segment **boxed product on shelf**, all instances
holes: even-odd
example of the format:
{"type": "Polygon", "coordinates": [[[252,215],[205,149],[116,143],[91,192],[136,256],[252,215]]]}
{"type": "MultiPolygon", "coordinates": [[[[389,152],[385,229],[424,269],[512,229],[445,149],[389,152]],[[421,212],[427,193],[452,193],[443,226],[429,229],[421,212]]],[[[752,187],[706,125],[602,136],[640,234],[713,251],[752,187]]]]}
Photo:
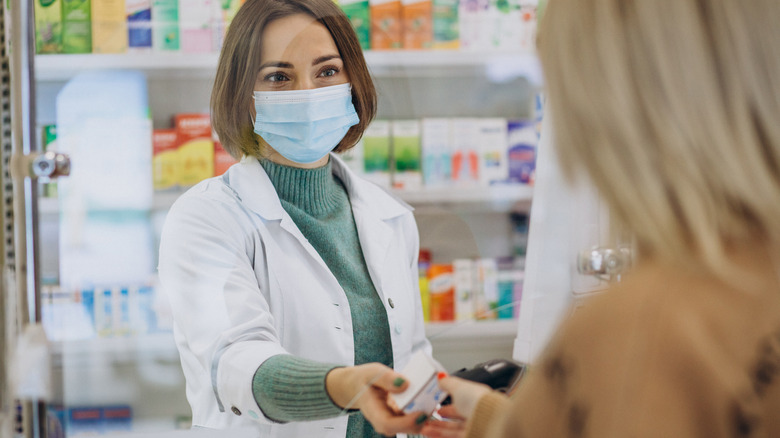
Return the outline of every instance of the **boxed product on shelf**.
{"type": "Polygon", "coordinates": [[[91,0],[62,0],[62,42],[63,40],[62,52],[68,54],[91,53],[92,49],[91,20],[91,0]]]}
{"type": "Polygon", "coordinates": [[[438,187],[448,185],[452,177],[452,153],[450,120],[445,118],[424,118],[421,123],[421,137],[422,171],[425,186],[430,187],[438,187]]]}
{"type": "Polygon", "coordinates": [[[393,187],[400,189],[410,189],[414,190],[422,187],[421,155],[420,134],[420,124],[419,120],[414,119],[410,120],[394,120],[391,124],[393,166],[392,175],[393,187]]]}
{"type": "Polygon", "coordinates": [[[62,0],[34,0],[36,54],[54,54],[62,52],[62,17],[61,12],[62,4],[62,0]]]}
{"type": "Polygon", "coordinates": [[[475,277],[477,286],[475,292],[475,311],[477,319],[496,319],[496,315],[495,310],[498,305],[498,290],[497,283],[498,265],[496,260],[491,258],[482,258],[475,261],[476,271],[475,277]]]}
{"type": "Polygon", "coordinates": [[[489,185],[495,182],[501,182],[506,181],[509,175],[508,168],[508,141],[507,120],[502,118],[483,118],[478,120],[478,143],[480,147],[480,155],[479,159],[480,167],[479,173],[481,181],[483,185],[489,185]]]}
{"type": "Polygon", "coordinates": [[[432,9],[433,49],[459,49],[459,19],[458,14],[459,4],[459,0],[432,0],[432,9]]]}
{"type": "Polygon", "coordinates": [[[353,28],[358,38],[360,45],[363,50],[369,50],[371,47],[371,15],[370,11],[369,0],[340,0],[338,3],[341,8],[350,21],[353,28]]]}
{"type": "Polygon", "coordinates": [[[188,0],[185,7],[180,7],[178,11],[180,20],[179,22],[182,51],[189,53],[200,53],[213,51],[212,21],[212,17],[214,9],[214,2],[219,0],[188,0]]]}
{"type": "MultiPolygon", "coordinates": [[[[128,32],[128,50],[132,50],[136,51],[151,50],[152,46],[152,0],[125,0],[126,4],[126,8],[128,32]]],[[[98,2],[103,0],[94,0],[98,2]]]]}
{"type": "Polygon", "coordinates": [[[229,168],[231,166],[237,162],[222,146],[222,145],[219,141],[215,140],[214,143],[214,176],[218,176],[224,174],[229,168]]]}
{"type": "Polygon", "coordinates": [[[429,275],[428,285],[429,289],[430,301],[429,305],[431,322],[452,321],[455,319],[455,314],[453,268],[452,264],[431,264],[428,271],[429,275]]]}
{"type": "Polygon", "coordinates": [[[127,405],[114,405],[110,406],[91,406],[67,408],[66,423],[63,428],[67,436],[89,436],[107,434],[117,432],[129,432],[132,428],[133,415],[132,408],[127,405]]]}
{"type": "Polygon", "coordinates": [[[391,140],[390,121],[384,120],[374,120],[367,128],[363,136],[363,147],[365,178],[383,187],[391,187],[391,140]]]}
{"type": "Polygon", "coordinates": [[[422,247],[419,252],[418,265],[418,280],[421,298],[421,304],[423,315],[424,322],[430,321],[430,295],[428,278],[429,274],[428,272],[431,264],[431,250],[422,247]]]}
{"type": "Polygon", "coordinates": [[[155,129],[152,134],[153,156],[152,160],[153,184],[155,190],[164,190],[174,188],[178,186],[181,163],[179,158],[178,149],[179,143],[176,129],[155,129]]]}
{"type": "Polygon", "coordinates": [[[491,31],[487,25],[488,13],[488,9],[490,4],[489,0],[461,0],[459,4],[458,17],[460,48],[464,50],[483,50],[487,48],[487,33],[491,31]]]}
{"type": "Polygon", "coordinates": [[[451,136],[452,140],[452,180],[455,185],[465,186],[478,184],[480,180],[480,168],[479,157],[480,153],[479,132],[479,120],[474,118],[455,118],[450,124],[452,132],[451,136]]]}
{"type": "Polygon", "coordinates": [[[339,153],[340,156],[344,162],[356,175],[363,176],[365,172],[364,163],[364,142],[362,137],[353,147],[344,151],[339,153]]]}
{"type": "Polygon", "coordinates": [[[221,49],[227,27],[245,0],[219,0],[214,3],[215,13],[213,17],[212,31],[213,43],[213,50],[218,51],[221,49]]]}
{"type": "Polygon", "coordinates": [[[179,4],[178,0],[152,0],[152,46],[155,51],[178,51],[180,47],[179,8],[179,4]]]}
{"type": "Polygon", "coordinates": [[[499,270],[497,276],[496,282],[497,286],[497,302],[496,315],[498,319],[510,319],[519,317],[519,312],[524,276],[524,271],[516,269],[499,270]]]}
{"type": "Polygon", "coordinates": [[[430,49],[433,44],[432,2],[433,0],[402,0],[403,46],[404,49],[430,49]]]}
{"type": "Polygon", "coordinates": [[[468,320],[474,318],[475,311],[474,294],[474,288],[475,284],[474,277],[474,262],[470,259],[457,259],[453,261],[453,268],[455,319],[458,320],[468,320]]]}
{"type": "Polygon", "coordinates": [[[402,24],[402,9],[400,0],[369,0],[371,27],[370,35],[371,41],[371,50],[377,50],[398,49],[402,48],[403,31],[402,24]]]}
{"type": "Polygon", "coordinates": [[[128,25],[124,0],[101,0],[93,2],[92,7],[92,29],[93,45],[92,49],[93,53],[123,53],[127,51],[128,45],[128,25]]]}
{"type": "Polygon", "coordinates": [[[512,120],[507,123],[508,153],[508,167],[509,171],[508,182],[527,184],[533,182],[533,175],[535,171],[536,151],[536,147],[538,142],[537,125],[537,121],[533,120],[512,120]]]}
{"type": "Polygon", "coordinates": [[[214,175],[214,144],[209,113],[186,113],[174,115],[174,123],[179,142],[178,152],[180,163],[179,184],[186,186],[193,185],[214,175]]]}

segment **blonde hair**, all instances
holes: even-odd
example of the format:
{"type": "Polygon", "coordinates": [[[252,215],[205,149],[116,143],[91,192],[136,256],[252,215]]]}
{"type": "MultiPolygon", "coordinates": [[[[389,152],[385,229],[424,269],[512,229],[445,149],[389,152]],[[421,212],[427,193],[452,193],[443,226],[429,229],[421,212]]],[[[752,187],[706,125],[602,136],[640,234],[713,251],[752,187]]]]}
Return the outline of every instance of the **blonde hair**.
{"type": "Polygon", "coordinates": [[[544,70],[559,162],[571,178],[584,171],[610,207],[612,221],[632,232],[641,253],[671,261],[698,260],[715,272],[725,267],[729,245],[758,238],[775,243],[780,242],[780,23],[780,0],[550,0],[540,27],[538,46],[544,70]]]}
{"type": "Polygon", "coordinates": [[[250,113],[253,103],[252,93],[261,62],[261,45],[263,32],[268,23],[281,18],[302,13],[310,15],[322,23],[329,31],[339,51],[352,87],[352,100],[359,118],[358,125],[352,126],[334,150],[339,153],[352,147],[360,140],[364,131],[375,116],[377,108],[375,88],[364,58],[359,42],[350,22],[340,7],[331,0],[248,0],[241,7],[228,28],[220,55],[210,103],[212,126],[226,151],[239,160],[244,155],[259,157],[263,155],[262,144],[254,134],[250,113]]]}

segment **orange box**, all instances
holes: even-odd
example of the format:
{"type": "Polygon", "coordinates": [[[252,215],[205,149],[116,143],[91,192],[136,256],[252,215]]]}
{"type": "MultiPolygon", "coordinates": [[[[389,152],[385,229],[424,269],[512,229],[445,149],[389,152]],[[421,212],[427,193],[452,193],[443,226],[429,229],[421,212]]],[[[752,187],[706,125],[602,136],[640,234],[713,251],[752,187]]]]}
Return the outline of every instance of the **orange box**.
{"type": "Polygon", "coordinates": [[[371,32],[371,50],[377,50],[398,49],[402,48],[403,43],[402,38],[402,9],[400,0],[370,0],[369,4],[370,10],[371,32]]]}
{"type": "Polygon", "coordinates": [[[173,120],[179,141],[178,151],[180,162],[179,184],[186,186],[193,185],[207,178],[214,176],[214,144],[209,114],[197,113],[193,114],[177,114],[173,120]]]}
{"type": "Polygon", "coordinates": [[[431,0],[402,0],[403,46],[404,49],[431,49],[433,42],[432,13],[432,4],[431,0]]]}
{"type": "Polygon", "coordinates": [[[430,321],[453,321],[455,318],[455,308],[454,303],[455,293],[454,289],[453,266],[450,264],[432,264],[429,268],[428,274],[429,280],[428,284],[430,299],[430,321]]]}
{"type": "Polygon", "coordinates": [[[178,147],[179,143],[177,133],[175,129],[154,129],[152,136],[153,156],[152,160],[153,184],[155,190],[163,190],[174,187],[178,184],[180,161],[179,163],[178,147]]]}
{"type": "Polygon", "coordinates": [[[234,164],[238,162],[222,147],[220,142],[215,140],[214,145],[214,175],[218,176],[223,174],[234,164]]]}

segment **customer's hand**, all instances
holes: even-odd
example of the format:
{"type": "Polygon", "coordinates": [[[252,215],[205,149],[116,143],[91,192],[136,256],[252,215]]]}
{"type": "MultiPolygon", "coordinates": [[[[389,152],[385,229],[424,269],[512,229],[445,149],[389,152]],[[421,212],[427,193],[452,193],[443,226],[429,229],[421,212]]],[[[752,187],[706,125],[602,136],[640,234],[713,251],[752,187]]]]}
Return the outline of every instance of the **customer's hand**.
{"type": "Polygon", "coordinates": [[[464,438],[466,435],[466,419],[458,414],[452,405],[442,406],[437,412],[444,420],[431,419],[426,422],[420,433],[429,438],[464,438]]]}
{"type": "Polygon", "coordinates": [[[440,378],[438,384],[440,388],[449,394],[452,400],[451,409],[447,408],[446,412],[453,416],[468,420],[471,416],[480,398],[493,390],[486,385],[451,376],[440,378]]]}
{"type": "Polygon", "coordinates": [[[400,433],[414,434],[419,432],[422,427],[422,423],[427,419],[427,415],[419,413],[403,414],[389,397],[389,393],[401,393],[408,387],[408,383],[404,377],[387,366],[377,363],[371,363],[362,365],[332,369],[326,377],[326,389],[333,401],[339,406],[345,409],[359,409],[363,415],[379,434],[390,436],[400,433]]]}

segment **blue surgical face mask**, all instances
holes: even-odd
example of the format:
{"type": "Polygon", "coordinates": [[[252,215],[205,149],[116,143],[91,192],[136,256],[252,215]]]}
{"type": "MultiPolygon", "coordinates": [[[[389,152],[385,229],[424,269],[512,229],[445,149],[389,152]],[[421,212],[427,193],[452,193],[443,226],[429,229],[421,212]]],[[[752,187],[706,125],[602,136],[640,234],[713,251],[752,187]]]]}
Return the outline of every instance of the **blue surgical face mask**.
{"type": "Polygon", "coordinates": [[[254,123],[254,132],[261,136],[272,148],[286,158],[296,163],[309,164],[321,159],[337,146],[350,128],[358,123],[359,119],[352,102],[351,85],[347,83],[339,85],[306,90],[254,92],[256,119],[254,123]]]}

